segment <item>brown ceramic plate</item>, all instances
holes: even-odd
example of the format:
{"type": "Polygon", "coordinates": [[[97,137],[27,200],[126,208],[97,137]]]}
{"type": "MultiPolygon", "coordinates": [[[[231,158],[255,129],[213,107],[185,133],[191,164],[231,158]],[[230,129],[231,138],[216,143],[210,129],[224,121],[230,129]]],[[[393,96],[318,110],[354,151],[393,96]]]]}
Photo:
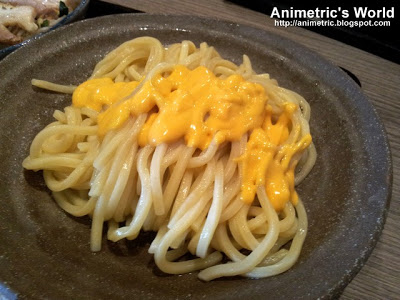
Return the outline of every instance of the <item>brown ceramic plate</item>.
{"type": "Polygon", "coordinates": [[[268,32],[231,23],[185,16],[115,15],[79,22],[56,30],[9,55],[0,64],[0,162],[1,166],[0,181],[0,278],[2,285],[0,291],[6,298],[18,296],[31,299],[159,299],[265,299],[278,299],[336,297],[361,268],[374,247],[383,227],[391,191],[391,164],[388,144],[383,128],[372,106],[355,83],[342,71],[306,48],[268,32]],[[112,243],[104,239],[102,251],[94,254],[89,249],[90,219],[70,217],[56,205],[45,187],[40,173],[26,172],[21,165],[33,138],[51,119],[53,110],[62,108],[70,103],[70,97],[31,88],[30,79],[36,78],[77,85],[87,78],[95,64],[110,50],[125,41],[143,35],[154,36],[166,44],[189,39],[197,43],[204,41],[215,46],[222,55],[238,63],[244,54],[249,55],[257,72],[269,72],[281,85],[297,91],[310,101],[312,109],[311,129],[319,156],[315,167],[298,189],[308,211],[309,231],[300,259],[294,267],[283,274],[270,278],[255,280],[240,278],[221,279],[206,283],[198,280],[196,273],[179,276],[166,275],[158,270],[147,250],[152,235],[146,232],[135,241],[112,243]]]}

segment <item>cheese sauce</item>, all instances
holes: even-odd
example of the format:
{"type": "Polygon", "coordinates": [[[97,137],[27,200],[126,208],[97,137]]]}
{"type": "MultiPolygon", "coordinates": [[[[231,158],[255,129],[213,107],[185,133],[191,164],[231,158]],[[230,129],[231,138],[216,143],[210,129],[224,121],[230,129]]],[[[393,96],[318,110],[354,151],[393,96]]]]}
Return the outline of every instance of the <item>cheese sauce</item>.
{"type": "Polygon", "coordinates": [[[236,160],[242,165],[242,198],[245,203],[252,203],[258,186],[263,184],[274,207],[278,212],[283,209],[287,201],[297,202],[297,195],[294,189],[294,170],[296,162],[290,162],[293,155],[304,150],[311,142],[311,135],[306,135],[299,143],[281,146],[287,139],[291,130],[300,130],[292,127],[291,118],[297,107],[293,104],[287,104],[275,123],[272,119],[272,112],[264,89],[261,85],[246,81],[239,75],[232,75],[225,79],[217,78],[211,71],[204,67],[199,67],[191,71],[183,66],[177,66],[167,78],[159,74],[145,82],[124,82],[114,83],[110,78],[94,79],[82,83],[73,93],[73,104],[78,107],[88,107],[100,112],[98,119],[98,135],[103,136],[110,130],[118,128],[127,120],[130,115],[148,114],[148,118],[139,135],[138,141],[140,146],[150,144],[154,146],[164,143],[170,143],[183,138],[188,146],[205,150],[214,138],[218,144],[227,141],[238,141],[246,132],[251,132],[244,154],[236,160]]]}

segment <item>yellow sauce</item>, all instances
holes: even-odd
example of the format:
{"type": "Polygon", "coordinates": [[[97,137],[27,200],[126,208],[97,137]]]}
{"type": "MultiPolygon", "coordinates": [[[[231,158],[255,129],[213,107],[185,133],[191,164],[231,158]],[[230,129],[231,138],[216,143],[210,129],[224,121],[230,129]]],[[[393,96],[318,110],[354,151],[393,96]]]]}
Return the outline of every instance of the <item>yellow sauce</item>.
{"type": "MultiPolygon", "coordinates": [[[[241,189],[243,201],[250,204],[253,200],[258,186],[265,185],[267,195],[276,211],[281,211],[289,200],[295,205],[297,204],[298,196],[294,188],[294,172],[297,162],[292,160],[293,155],[302,151],[310,145],[311,141],[311,135],[306,135],[297,143],[291,144],[287,144],[279,148],[286,141],[289,136],[289,131],[291,124],[291,116],[297,108],[294,104],[286,104],[285,109],[273,125],[271,109],[268,105],[266,111],[267,111],[265,120],[262,127],[254,129],[251,134],[244,154],[236,160],[241,162],[243,177],[241,189]]],[[[291,130],[299,131],[299,127],[291,130]]]]}
{"type": "Polygon", "coordinates": [[[240,75],[232,75],[225,79],[218,78],[204,66],[191,70],[183,66],[177,66],[169,76],[156,75],[148,82],[125,82],[115,83],[109,78],[88,80],[79,86],[73,94],[73,104],[78,107],[88,107],[100,112],[98,119],[99,135],[103,136],[110,130],[121,127],[130,115],[148,114],[148,118],[139,135],[138,141],[141,146],[148,144],[155,145],[163,143],[170,143],[183,138],[188,146],[205,150],[214,138],[218,144],[227,141],[237,141],[247,132],[252,132],[243,155],[236,160],[242,165],[242,199],[247,203],[252,203],[258,185],[265,185],[267,194],[277,212],[283,209],[287,201],[297,202],[297,195],[294,189],[294,172],[295,164],[291,163],[291,157],[296,153],[305,149],[311,142],[311,136],[307,136],[299,143],[279,148],[287,139],[291,130],[300,130],[296,128],[291,128],[291,117],[297,106],[288,103],[276,122],[271,119],[272,114],[264,88],[260,85],[246,81],[240,75]]]}

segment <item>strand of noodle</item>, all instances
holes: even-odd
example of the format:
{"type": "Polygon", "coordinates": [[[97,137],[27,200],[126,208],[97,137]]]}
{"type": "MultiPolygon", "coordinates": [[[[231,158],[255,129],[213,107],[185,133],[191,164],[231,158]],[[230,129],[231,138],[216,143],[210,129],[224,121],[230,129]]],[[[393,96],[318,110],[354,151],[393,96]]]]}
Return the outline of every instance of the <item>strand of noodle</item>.
{"type": "Polygon", "coordinates": [[[97,63],[94,69],[93,73],[95,73],[99,72],[99,69],[105,65],[111,65],[115,68],[115,61],[119,61],[122,57],[124,57],[130,53],[131,52],[136,50],[135,47],[137,40],[131,40],[123,43],[119,46],[111,51],[101,60],[97,63]]]}
{"type": "Polygon", "coordinates": [[[57,204],[63,209],[72,215],[78,217],[84,216],[90,213],[94,209],[96,202],[96,198],[92,197],[83,205],[79,205],[81,206],[71,204],[69,198],[72,196],[67,194],[69,190],[64,190],[66,191],[57,192],[53,192],[53,196],[57,204]]]}
{"type": "MultiPolygon", "coordinates": [[[[107,208],[107,219],[111,218],[118,206],[127,183],[133,162],[135,160],[138,147],[136,140],[138,134],[144,123],[145,118],[139,116],[135,122],[132,127],[128,122],[128,127],[130,127],[130,136],[126,137],[126,141],[120,146],[115,156],[114,160],[119,163],[115,165],[115,170],[119,172],[118,176],[114,185],[114,189],[110,197],[107,208]]],[[[111,171],[113,173],[114,166],[111,171]]]]}
{"type": "Polygon", "coordinates": [[[275,91],[277,85],[278,85],[276,80],[270,78],[269,74],[256,74],[250,77],[249,80],[250,82],[257,83],[263,86],[268,97],[274,104],[275,101],[275,96],[273,92],[271,91],[275,91]]]}
{"type": "Polygon", "coordinates": [[[129,81],[140,81],[142,77],[142,75],[136,70],[134,66],[130,66],[124,70],[125,74],[129,79],[129,81]]]}
{"type": "MultiPolygon", "coordinates": [[[[44,152],[55,154],[63,152],[66,152],[70,147],[73,141],[73,135],[71,134],[67,134],[61,133],[59,134],[55,134],[50,136],[42,142],[41,149],[44,152]]],[[[64,117],[66,122],[65,123],[57,122],[53,122],[46,126],[45,129],[61,125],[67,126],[76,125],[74,124],[68,124],[67,121],[68,123],[67,117],[65,113],[63,113],[63,117],[64,117]]],[[[79,124],[82,125],[84,124],[79,124]]]]}
{"type": "Polygon", "coordinates": [[[219,146],[214,139],[213,139],[208,148],[204,151],[198,156],[194,157],[191,158],[188,164],[188,168],[196,168],[203,165],[207,164],[215,155],[219,147],[219,146]]]}
{"type": "Polygon", "coordinates": [[[287,102],[297,104],[295,105],[299,105],[298,98],[292,96],[292,94],[288,92],[288,90],[284,88],[279,86],[275,86],[274,88],[277,96],[276,98],[276,102],[277,102],[279,106],[281,106],[285,103],[287,102]]]}
{"type": "Polygon", "coordinates": [[[137,188],[137,183],[140,182],[137,170],[137,154],[135,157],[135,162],[131,165],[131,170],[127,184],[127,185],[122,196],[122,198],[127,200],[123,200],[125,204],[125,208],[121,209],[121,213],[125,216],[133,215],[135,211],[138,201],[140,193],[138,193],[137,188]]]}
{"type": "Polygon", "coordinates": [[[295,214],[295,210],[291,202],[287,202],[284,208],[283,212],[285,216],[285,218],[279,221],[280,228],[280,232],[286,231],[290,229],[292,226],[296,217],[295,214]]]}
{"type": "Polygon", "coordinates": [[[254,216],[253,218],[248,221],[248,227],[251,231],[254,234],[256,230],[264,225],[267,225],[267,217],[263,212],[262,208],[260,207],[254,207],[254,206],[250,208],[249,212],[249,216],[254,216]],[[255,209],[259,212],[257,213],[259,214],[253,214],[255,209]],[[260,209],[261,211],[260,213],[259,211],[260,209]]]}
{"type": "Polygon", "coordinates": [[[301,96],[297,93],[288,89],[282,88],[286,94],[286,95],[292,99],[295,99],[296,103],[298,103],[299,107],[300,107],[303,118],[308,121],[310,120],[311,110],[309,103],[301,96]]]}
{"type": "Polygon", "coordinates": [[[247,223],[247,216],[250,206],[245,204],[233,218],[229,220],[229,227],[232,235],[242,248],[253,250],[260,244],[253,235],[250,230],[247,223]]]}
{"type": "Polygon", "coordinates": [[[53,173],[48,170],[43,170],[43,174],[46,184],[50,190],[55,191],[61,191],[71,187],[75,185],[81,178],[87,170],[88,168],[92,169],[92,164],[94,159],[97,152],[97,145],[95,145],[87,155],[77,167],[70,173],[68,175],[64,180],[59,181],[55,178],[53,173]]]}
{"type": "MultiPolygon", "coordinates": [[[[299,134],[300,134],[299,130],[301,131],[302,137],[310,132],[308,121],[303,115],[301,108],[300,108],[293,113],[292,118],[292,131],[286,141],[285,144],[292,143],[296,141],[299,134]],[[296,138],[292,137],[295,136],[296,138]]],[[[290,102],[292,102],[290,98],[286,95],[283,92],[276,97],[281,98],[285,95],[286,99],[283,103],[290,102]]]]}
{"type": "Polygon", "coordinates": [[[186,253],[187,253],[187,247],[183,246],[181,247],[176,249],[170,250],[166,253],[166,259],[169,261],[174,261],[181,257],[186,253]]]}
{"type": "MultiPolygon", "coordinates": [[[[82,153],[86,153],[87,152],[89,151],[91,144],[88,138],[88,142],[81,142],[77,143],[75,149],[74,149],[71,151],[79,150],[81,153],[72,153],[70,154],[75,154],[82,155],[82,153]]],[[[61,153],[58,155],[63,156],[64,153],[61,153]]],[[[94,138],[97,140],[97,137],[94,138]]],[[[69,154],[70,153],[65,153],[65,154],[69,154]]]]}
{"type": "Polygon", "coordinates": [[[201,233],[199,242],[197,248],[196,255],[203,258],[206,256],[208,249],[215,232],[222,210],[223,205],[224,179],[224,169],[222,163],[218,161],[215,172],[214,190],[212,202],[211,206],[209,210],[207,218],[201,233]]]}
{"type": "Polygon", "coordinates": [[[213,195],[213,191],[210,189],[211,190],[208,190],[200,197],[199,201],[203,201],[207,203],[205,207],[203,209],[201,213],[191,225],[191,229],[195,232],[199,232],[202,228],[206,219],[206,217],[208,213],[211,206],[212,199],[213,195]]]}
{"type": "Polygon", "coordinates": [[[169,178],[174,169],[174,164],[179,160],[180,156],[186,147],[186,146],[181,140],[173,145],[169,146],[166,147],[168,147],[166,153],[163,157],[161,162],[160,171],[160,178],[164,179],[162,183],[161,182],[162,188],[165,192],[166,186],[169,182],[169,178]]]}
{"type": "MultiPolygon", "coordinates": [[[[251,230],[253,234],[264,234],[267,230],[267,224],[266,222],[267,218],[260,207],[251,207],[249,212],[249,216],[256,216],[248,221],[248,226],[250,230],[251,230]]],[[[293,205],[288,201],[283,211],[285,218],[279,221],[280,233],[287,231],[291,229],[295,223],[295,211],[293,205]]]]}
{"type": "Polygon", "coordinates": [[[31,82],[32,85],[42,89],[44,89],[60,93],[67,94],[72,94],[76,88],[76,86],[70,85],[69,86],[65,85],[56,84],[48,81],[35,79],[32,79],[31,82]]]}
{"type": "Polygon", "coordinates": [[[181,44],[179,43],[175,43],[177,44],[173,44],[168,47],[165,52],[165,62],[175,64],[177,64],[179,59],[180,50],[181,44]]]}
{"type": "Polygon", "coordinates": [[[23,162],[23,167],[27,169],[34,170],[44,169],[56,171],[59,170],[63,170],[66,168],[76,168],[82,161],[82,159],[76,158],[71,158],[59,156],[51,155],[44,155],[40,157],[32,159],[28,156],[23,162]]]}
{"type": "Polygon", "coordinates": [[[171,227],[163,237],[154,254],[156,264],[163,272],[171,274],[180,274],[202,269],[217,263],[222,259],[221,253],[217,252],[212,253],[205,258],[199,258],[191,260],[179,262],[171,262],[166,260],[166,254],[168,249],[174,240],[188,229],[193,221],[199,216],[205,203],[199,200],[192,208],[187,211],[184,218],[179,219],[173,227],[171,227]]]}
{"type": "Polygon", "coordinates": [[[104,73],[109,72],[111,68],[115,67],[116,63],[110,63],[110,61],[118,61],[130,53],[137,51],[138,48],[147,48],[150,54],[146,66],[145,71],[146,73],[163,59],[164,48],[158,39],[150,37],[141,37],[125,42],[115,49],[110,52],[98,63],[96,65],[92,74],[91,78],[95,78],[102,77],[104,73]],[[150,51],[154,48],[153,52],[150,51]]]}
{"type": "Polygon", "coordinates": [[[139,91],[140,91],[144,84],[144,83],[148,81],[156,75],[156,74],[165,72],[170,71],[173,69],[174,65],[168,63],[162,62],[164,63],[160,63],[153,68],[148,72],[146,76],[130,94],[120,100],[116,102],[111,105],[111,108],[117,107],[122,103],[131,98],[139,91]]]}
{"type": "Polygon", "coordinates": [[[246,258],[241,261],[222,265],[217,265],[203,270],[197,275],[200,279],[207,281],[224,276],[232,276],[246,273],[254,269],[262,260],[270,250],[277,239],[279,234],[278,224],[279,220],[277,215],[269,200],[263,187],[259,187],[257,191],[257,195],[260,202],[268,217],[269,231],[260,243],[246,258]]]}
{"type": "MultiPolygon", "coordinates": [[[[118,202],[119,199],[114,196],[122,193],[120,184],[118,184],[118,179],[121,178],[121,168],[122,170],[122,177],[124,177],[123,175],[127,170],[122,168],[124,164],[128,164],[128,160],[134,158],[128,158],[127,154],[129,151],[129,136],[116,151],[113,156],[113,157],[109,162],[111,166],[104,189],[108,191],[107,194],[107,202],[105,210],[105,218],[106,220],[110,219],[113,213],[110,208],[115,207],[115,202],[118,202]]],[[[124,126],[126,128],[131,128],[134,122],[131,118],[124,126]]],[[[123,180],[122,184],[127,180],[123,180]]]]}
{"type": "Polygon", "coordinates": [[[142,229],[145,231],[157,231],[159,228],[159,226],[156,226],[155,223],[158,218],[155,213],[152,205],[146,217],[142,226],[142,229]]]}
{"type": "Polygon", "coordinates": [[[62,125],[55,125],[57,126],[48,127],[44,128],[41,132],[38,133],[32,142],[30,149],[30,155],[32,158],[36,158],[40,156],[41,150],[41,146],[46,139],[53,135],[62,133],[66,133],[82,135],[95,135],[97,132],[97,126],[84,126],[62,125]]]}
{"type": "MultiPolygon", "coordinates": [[[[58,153],[63,152],[74,151],[78,143],[85,140],[86,136],[82,135],[66,134],[59,134],[51,137],[45,141],[42,146],[42,151],[50,153],[58,153]]],[[[82,121],[82,117],[80,109],[70,106],[65,108],[64,116],[66,121],[65,125],[72,125],[89,126],[93,124],[90,119],[82,121]]]]}
{"type": "Polygon", "coordinates": [[[300,110],[296,110],[293,114],[293,119],[297,120],[297,121],[301,126],[301,133],[303,137],[305,135],[311,132],[310,131],[308,120],[304,118],[300,110]]]}
{"type": "Polygon", "coordinates": [[[101,194],[103,190],[108,177],[109,172],[111,168],[111,163],[110,163],[100,170],[100,171],[95,169],[92,176],[91,183],[91,187],[88,193],[89,196],[95,197],[99,197],[101,194]]]}
{"type": "MultiPolygon", "coordinates": [[[[233,261],[239,261],[243,260],[246,256],[239,251],[231,242],[228,236],[225,223],[219,225],[216,231],[216,238],[218,241],[218,245],[222,248],[219,250],[223,252],[233,261]]],[[[282,249],[277,252],[271,255],[267,255],[259,265],[262,266],[271,265],[279,261],[285,256],[288,251],[286,249],[282,249]]]]}
{"type": "Polygon", "coordinates": [[[86,107],[82,107],[84,108],[81,108],[81,113],[91,119],[93,123],[97,122],[97,118],[99,113],[96,111],[92,109],[86,107]]]}
{"type": "MultiPolygon", "coordinates": [[[[228,182],[229,180],[233,175],[236,170],[237,166],[237,162],[234,160],[237,158],[241,155],[240,151],[241,149],[240,145],[241,141],[237,141],[232,143],[231,144],[231,149],[229,158],[225,170],[224,181],[228,182]]],[[[240,139],[242,140],[247,139],[246,135],[245,135],[240,139]]]]}
{"type": "Polygon", "coordinates": [[[298,226],[298,220],[299,219],[295,218],[293,223],[291,227],[285,231],[283,231],[280,233],[280,237],[285,238],[287,237],[288,238],[292,239],[296,232],[297,232],[298,226]]]}
{"type": "Polygon", "coordinates": [[[215,49],[212,47],[207,47],[209,46],[205,43],[201,43],[200,46],[201,49],[204,49],[199,65],[204,66],[208,68],[209,66],[209,62],[213,55],[215,55],[215,49]]]}
{"type": "Polygon", "coordinates": [[[226,78],[232,75],[236,74],[235,71],[229,68],[221,66],[217,66],[214,70],[214,72],[218,77],[218,75],[222,78],[226,78]]]}
{"type": "Polygon", "coordinates": [[[149,58],[148,58],[145,66],[144,71],[145,74],[150,73],[151,69],[152,70],[157,67],[156,66],[162,62],[164,57],[165,49],[161,43],[156,39],[155,39],[153,47],[151,47],[150,52],[149,58]]]}
{"type": "Polygon", "coordinates": [[[98,62],[93,71],[91,77],[88,79],[101,78],[106,74],[116,67],[119,63],[122,57],[122,56],[111,59],[110,54],[108,54],[104,59],[99,62],[98,62]]]}
{"type": "Polygon", "coordinates": [[[148,163],[149,156],[154,152],[154,148],[148,145],[139,151],[138,156],[137,164],[137,168],[141,183],[141,192],[140,196],[135,212],[134,216],[132,220],[129,225],[122,227],[110,234],[109,239],[113,241],[119,240],[127,236],[134,238],[137,236],[148,214],[152,205],[152,198],[151,193],[148,163]]]}
{"type": "Polygon", "coordinates": [[[66,124],[67,122],[67,118],[65,114],[65,113],[60,110],[56,109],[58,110],[55,110],[53,114],[53,118],[56,119],[59,123],[57,124],[66,124]]]}
{"type": "Polygon", "coordinates": [[[125,79],[125,74],[121,73],[120,73],[114,77],[114,82],[123,82],[127,81],[125,79]]]}
{"type": "Polygon", "coordinates": [[[104,77],[115,78],[119,75],[125,75],[120,73],[126,68],[126,67],[132,63],[134,61],[139,60],[146,57],[149,54],[142,50],[138,50],[134,52],[125,57],[121,60],[119,61],[118,65],[114,67],[114,69],[107,73],[101,75],[103,76],[100,77],[104,77]]]}
{"type": "MultiPolygon", "coordinates": [[[[171,243],[170,248],[174,249],[178,249],[180,247],[184,244],[187,237],[190,232],[190,228],[184,232],[184,233],[171,243]]],[[[166,258],[169,260],[171,259],[166,258]]]]}
{"type": "Polygon", "coordinates": [[[89,169],[88,167],[82,176],[79,182],[76,183],[72,188],[79,191],[82,190],[89,190],[90,188],[90,180],[93,173],[93,169],[91,166],[89,169]]]}
{"type": "Polygon", "coordinates": [[[279,251],[283,247],[290,241],[292,240],[295,234],[293,234],[290,236],[283,237],[280,235],[278,239],[274,245],[271,249],[269,253],[275,253],[279,251]]]}
{"type": "Polygon", "coordinates": [[[157,232],[156,236],[150,245],[149,250],[148,248],[148,253],[153,254],[154,254],[158,247],[162,239],[168,231],[167,224],[165,224],[161,226],[157,232]]]}
{"type": "Polygon", "coordinates": [[[130,195],[129,193],[128,195],[127,193],[128,201],[126,209],[126,213],[130,215],[133,215],[134,213],[139,199],[140,193],[137,189],[137,183],[141,181],[138,175],[137,168],[137,160],[134,165],[133,163],[132,169],[133,167],[131,174],[132,174],[132,178],[129,182],[132,186],[130,195]]]}
{"type": "Polygon", "coordinates": [[[136,187],[137,195],[140,195],[141,193],[141,186],[142,188],[140,178],[139,176],[138,179],[136,183],[136,187]]]}
{"type": "Polygon", "coordinates": [[[245,276],[253,278],[267,277],[275,275],[283,272],[289,269],[296,262],[298,258],[307,233],[307,217],[306,212],[300,198],[296,208],[298,216],[299,223],[299,227],[295,236],[292,241],[290,249],[286,256],[277,263],[270,266],[262,267],[256,267],[252,271],[247,273],[245,276]]]}
{"type": "MultiPolygon", "coordinates": [[[[268,223],[266,222],[260,224],[258,224],[260,225],[256,228],[252,230],[252,234],[259,240],[260,237],[264,235],[268,232],[268,223]]],[[[271,253],[271,250],[270,251],[271,253]]]]}
{"type": "Polygon", "coordinates": [[[62,124],[68,123],[67,122],[67,117],[66,119],[65,113],[59,110],[55,110],[53,114],[53,118],[54,118],[60,122],[62,124]]]}
{"type": "Polygon", "coordinates": [[[237,177],[233,177],[231,181],[227,184],[224,186],[223,205],[223,210],[226,208],[229,203],[231,203],[232,199],[240,193],[241,181],[239,176],[235,176],[237,177]]]}
{"type": "MultiPolygon", "coordinates": [[[[186,145],[183,141],[182,139],[175,142],[170,143],[168,149],[166,153],[166,157],[167,157],[173,152],[180,148],[183,149],[183,147],[186,147],[186,145]]],[[[174,157],[175,155],[176,154],[171,155],[174,157]]],[[[164,158],[166,159],[168,158],[164,158]]]]}
{"type": "MultiPolygon", "coordinates": [[[[195,150],[193,147],[185,147],[181,154],[180,158],[177,162],[168,181],[168,183],[164,191],[164,195],[163,199],[164,199],[165,210],[169,212],[172,205],[182,179],[184,173],[187,168],[187,165],[195,150]]],[[[156,227],[158,227],[165,221],[166,214],[158,219],[156,223],[156,227]]]]}
{"type": "Polygon", "coordinates": [[[288,254],[288,250],[284,249],[280,249],[280,250],[273,254],[269,255],[261,262],[259,266],[268,266],[276,264],[280,261],[288,254]]]}
{"type": "Polygon", "coordinates": [[[189,53],[193,52],[196,47],[195,46],[191,41],[189,41],[185,40],[187,41],[182,41],[181,46],[178,62],[178,64],[183,65],[185,65],[185,63],[184,63],[186,59],[189,55],[189,53]]]}
{"type": "Polygon", "coordinates": [[[223,211],[220,218],[219,222],[222,223],[227,221],[233,217],[242,207],[244,205],[245,205],[241,198],[240,194],[238,194],[234,199],[223,211]]]}
{"type": "MultiPolygon", "coordinates": [[[[54,135],[50,137],[44,141],[41,147],[41,150],[49,154],[55,154],[65,152],[67,152],[69,148],[71,148],[73,141],[74,136],[71,134],[57,134],[59,135],[54,135]]],[[[68,124],[67,124],[64,126],[73,126],[68,124]]]]}
{"type": "Polygon", "coordinates": [[[173,145],[168,147],[167,151],[164,157],[163,157],[161,169],[163,170],[162,173],[171,165],[178,161],[178,158],[179,160],[182,153],[182,152],[186,147],[186,146],[182,141],[179,142],[179,146],[173,145]]]}
{"type": "Polygon", "coordinates": [[[253,75],[253,71],[250,59],[249,58],[247,55],[243,55],[243,62],[241,66],[239,67],[240,71],[239,72],[245,80],[249,80],[249,78],[253,75]]]}
{"type": "Polygon", "coordinates": [[[293,146],[292,144],[291,150],[286,151],[285,147],[284,147],[278,152],[277,156],[283,155],[281,162],[282,167],[286,170],[290,169],[294,171],[293,172],[291,176],[294,177],[294,172],[298,162],[301,157],[304,153],[304,151],[307,147],[307,146],[302,139],[293,146]]]}
{"type": "MultiPolygon", "coordinates": [[[[104,149],[107,148],[111,151],[110,149],[114,149],[109,145],[114,137],[121,134],[123,131],[125,127],[123,125],[121,129],[120,127],[119,130],[116,130],[116,129],[108,131],[102,139],[100,147],[100,151],[99,155],[104,155],[104,149]]],[[[107,162],[111,159],[107,158],[107,162]]],[[[100,159],[96,158],[96,162],[97,161],[100,159]]],[[[101,167],[101,163],[100,165],[97,167],[101,167]]]]}
{"type": "Polygon", "coordinates": [[[138,149],[137,144],[135,142],[131,155],[135,161],[131,164],[128,177],[127,182],[121,197],[119,204],[116,208],[113,219],[119,222],[125,221],[125,216],[129,215],[131,211],[130,205],[137,204],[137,196],[135,192],[135,186],[134,181],[135,183],[137,175],[136,162],[137,158],[136,154],[138,149]]]}
{"type": "Polygon", "coordinates": [[[218,57],[215,57],[209,62],[211,70],[217,75],[216,73],[217,73],[216,69],[219,67],[225,68],[226,69],[230,71],[229,73],[231,73],[232,70],[236,70],[238,68],[234,63],[227,60],[220,58],[222,57],[216,56],[218,57]]]}
{"type": "MultiPolygon", "coordinates": [[[[115,153],[116,149],[125,141],[126,136],[128,136],[131,129],[132,128],[125,123],[121,129],[109,131],[104,138],[101,146],[100,151],[94,162],[94,167],[98,169],[102,169],[112,158],[115,153]]],[[[141,124],[146,116],[141,114],[138,118],[141,124]]],[[[136,129],[140,131],[140,128],[136,129]]]]}
{"type": "MultiPolygon", "coordinates": [[[[197,246],[199,242],[201,231],[199,230],[200,231],[192,232],[192,236],[187,246],[188,247],[188,251],[193,255],[196,255],[196,252],[197,246]]],[[[202,225],[204,224],[205,219],[204,217],[202,225]]],[[[211,205],[207,205],[208,209],[210,206],[211,205]]],[[[202,227],[201,225],[200,227],[202,227]]]]}
{"type": "Polygon", "coordinates": [[[92,251],[100,251],[101,247],[102,233],[103,225],[105,218],[107,204],[111,196],[116,179],[118,174],[116,173],[115,166],[118,163],[114,163],[114,161],[110,161],[108,165],[110,169],[103,178],[107,178],[101,188],[101,192],[98,198],[93,214],[91,233],[91,239],[90,243],[92,251]],[[114,170],[112,169],[114,166],[114,170]]]}
{"type": "Polygon", "coordinates": [[[305,164],[303,164],[301,169],[300,172],[297,173],[295,177],[295,185],[297,185],[304,180],[304,178],[308,175],[315,164],[316,163],[317,155],[316,149],[314,144],[312,142],[307,150],[308,152],[308,158],[305,164]]]}
{"type": "Polygon", "coordinates": [[[190,193],[194,191],[199,184],[203,178],[203,175],[205,170],[207,166],[207,165],[203,166],[199,167],[201,168],[191,169],[194,173],[194,179],[192,184],[190,187],[189,196],[190,194],[190,193]]]}
{"type": "Polygon", "coordinates": [[[187,68],[192,69],[193,69],[200,65],[201,57],[201,53],[199,52],[197,52],[190,55],[184,60],[183,60],[182,64],[186,66],[187,68]]]}
{"type": "MultiPolygon", "coordinates": [[[[66,115],[68,124],[73,125],[86,125],[86,120],[84,121],[82,120],[82,116],[79,108],[73,107],[74,106],[70,106],[65,108],[66,115]]],[[[86,136],[78,135],[72,135],[72,141],[69,148],[68,148],[67,152],[72,151],[76,149],[78,143],[82,142],[85,140],[86,136]]]]}
{"type": "Polygon", "coordinates": [[[188,169],[184,174],[176,197],[171,211],[171,215],[174,215],[176,211],[181,205],[188,195],[189,193],[193,178],[193,170],[188,169]]]}
{"type": "Polygon", "coordinates": [[[302,139],[296,143],[291,145],[287,144],[282,146],[279,150],[275,157],[276,160],[280,161],[280,162],[284,169],[288,170],[290,163],[291,165],[291,162],[294,167],[297,163],[298,159],[293,159],[293,156],[300,152],[301,151],[302,152],[307,146],[302,139]]]}
{"type": "MultiPolygon", "coordinates": [[[[86,155],[90,148],[93,144],[95,142],[97,142],[97,139],[78,144],[77,147],[80,152],[72,153],[61,153],[57,154],[58,157],[69,159],[77,159],[82,160],[86,155]],[[84,148],[79,146],[83,144],[85,144],[84,148]]],[[[56,155],[49,154],[44,153],[43,152],[42,157],[56,157],[56,155]]]]}
{"type": "Polygon", "coordinates": [[[241,261],[247,257],[239,251],[232,243],[228,235],[227,230],[227,226],[225,222],[224,223],[220,223],[218,226],[215,234],[218,241],[218,245],[221,247],[220,251],[221,251],[226,255],[234,262],[241,261]]]}
{"type": "Polygon", "coordinates": [[[300,134],[301,130],[301,125],[296,124],[294,118],[292,121],[293,127],[288,137],[284,143],[282,144],[280,148],[282,148],[288,145],[290,145],[297,142],[299,139],[300,134]]]}
{"type": "Polygon", "coordinates": [[[118,229],[119,225],[119,224],[116,220],[112,219],[111,219],[107,221],[108,230],[107,231],[107,238],[114,232],[118,229]]]}
{"type": "Polygon", "coordinates": [[[163,193],[161,183],[162,180],[161,175],[161,162],[166,152],[167,148],[167,144],[164,143],[157,146],[154,153],[151,161],[150,170],[150,181],[152,193],[154,211],[156,215],[161,215],[165,214],[165,208],[163,200],[163,193]]]}
{"type": "Polygon", "coordinates": [[[208,163],[199,183],[189,195],[173,216],[172,215],[168,227],[172,228],[179,219],[185,214],[189,207],[192,207],[194,202],[205,192],[212,182],[213,178],[210,174],[213,174],[215,170],[215,162],[216,161],[212,160],[208,163]]]}
{"type": "Polygon", "coordinates": [[[101,250],[102,231],[103,227],[104,220],[104,216],[103,212],[105,204],[104,197],[103,195],[99,195],[101,196],[97,199],[95,207],[93,213],[91,227],[90,241],[90,245],[91,251],[96,252],[101,250]]]}

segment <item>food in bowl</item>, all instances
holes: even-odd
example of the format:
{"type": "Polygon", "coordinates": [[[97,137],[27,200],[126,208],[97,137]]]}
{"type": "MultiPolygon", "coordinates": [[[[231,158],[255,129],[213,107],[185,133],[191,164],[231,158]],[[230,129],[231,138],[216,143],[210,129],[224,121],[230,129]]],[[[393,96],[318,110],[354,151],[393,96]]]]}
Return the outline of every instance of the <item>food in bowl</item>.
{"type": "Polygon", "coordinates": [[[8,46],[17,44],[30,37],[38,33],[45,31],[54,25],[59,22],[75,9],[79,4],[79,0],[4,0],[0,0],[0,46],[8,46]]]}

